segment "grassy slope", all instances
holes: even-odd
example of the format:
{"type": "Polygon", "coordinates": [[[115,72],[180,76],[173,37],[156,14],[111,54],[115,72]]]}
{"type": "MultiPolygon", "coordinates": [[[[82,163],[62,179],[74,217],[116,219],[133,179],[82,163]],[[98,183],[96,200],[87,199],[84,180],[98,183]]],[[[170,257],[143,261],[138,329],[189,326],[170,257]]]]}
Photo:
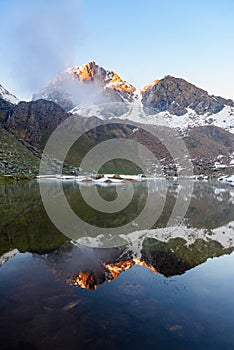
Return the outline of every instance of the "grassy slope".
{"type": "Polygon", "coordinates": [[[0,127],[0,174],[12,174],[16,173],[25,174],[34,174],[38,172],[39,158],[34,155],[22,144],[12,135],[0,127]]]}

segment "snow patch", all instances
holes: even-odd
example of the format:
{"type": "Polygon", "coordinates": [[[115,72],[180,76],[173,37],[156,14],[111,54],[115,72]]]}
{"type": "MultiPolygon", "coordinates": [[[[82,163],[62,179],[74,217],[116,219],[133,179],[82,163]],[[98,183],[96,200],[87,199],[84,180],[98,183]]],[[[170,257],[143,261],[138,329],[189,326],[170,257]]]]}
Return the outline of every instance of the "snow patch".
{"type": "MultiPolygon", "coordinates": [[[[212,125],[222,128],[229,132],[234,133],[234,108],[229,106],[225,106],[219,113],[213,114],[207,113],[203,115],[198,115],[195,111],[190,108],[187,108],[187,113],[183,115],[179,116],[171,114],[167,111],[162,112],[154,114],[148,114],[144,111],[141,100],[142,98],[140,91],[136,90],[134,93],[134,98],[133,102],[126,103],[128,110],[127,112],[118,117],[121,120],[128,120],[140,123],[170,127],[174,128],[180,131],[185,132],[189,128],[212,125]]],[[[78,106],[69,111],[74,114],[77,113],[84,117],[98,116],[101,119],[107,119],[103,115],[104,105],[95,105],[85,109],[78,106]]]]}
{"type": "Polygon", "coordinates": [[[19,99],[15,98],[17,97],[9,93],[9,91],[8,91],[0,85],[0,98],[1,98],[13,104],[17,104],[19,103],[19,99]]]}
{"type": "MultiPolygon", "coordinates": [[[[234,247],[234,221],[223,226],[210,230],[191,228],[185,226],[175,227],[169,227],[146,230],[135,231],[125,235],[122,233],[121,238],[125,244],[125,245],[130,244],[134,256],[140,256],[143,242],[145,238],[153,238],[166,243],[172,239],[181,238],[186,240],[186,245],[189,246],[199,239],[204,240],[208,242],[212,240],[220,243],[223,248],[230,248],[234,247]]],[[[115,238],[110,235],[103,235],[103,234],[96,237],[89,237],[81,238],[76,241],[71,242],[75,245],[86,245],[99,248],[107,246],[108,242],[112,242],[110,240],[115,238]]],[[[120,239],[120,236],[117,236],[116,238],[120,239]]]]}
{"type": "Polygon", "coordinates": [[[7,262],[8,260],[12,258],[18,253],[19,253],[18,249],[14,249],[6,253],[1,256],[0,257],[0,266],[7,262]]]}
{"type": "Polygon", "coordinates": [[[141,182],[146,180],[146,178],[142,175],[118,175],[112,174],[98,175],[100,174],[94,175],[84,175],[80,176],[66,175],[58,175],[54,174],[56,175],[39,175],[38,174],[37,179],[42,180],[44,179],[49,180],[70,180],[75,181],[80,184],[90,185],[94,184],[95,186],[96,184],[103,185],[111,185],[122,184],[128,182],[141,182]]]}
{"type": "Polygon", "coordinates": [[[234,175],[230,176],[225,176],[218,178],[218,180],[223,182],[230,183],[232,185],[234,185],[234,175]]]}

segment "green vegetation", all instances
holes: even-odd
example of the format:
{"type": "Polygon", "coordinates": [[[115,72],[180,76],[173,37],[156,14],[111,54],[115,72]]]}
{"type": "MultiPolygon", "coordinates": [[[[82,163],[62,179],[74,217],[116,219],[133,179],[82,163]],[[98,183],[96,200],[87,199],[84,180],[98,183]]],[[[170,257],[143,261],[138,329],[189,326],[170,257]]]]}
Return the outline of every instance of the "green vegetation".
{"type": "Polygon", "coordinates": [[[234,249],[234,248],[229,248],[225,249],[218,241],[201,239],[197,239],[193,244],[187,245],[186,239],[180,238],[173,238],[166,242],[162,242],[156,239],[152,238],[146,238],[143,243],[142,250],[143,256],[146,256],[149,261],[157,266],[160,273],[164,274],[166,276],[171,276],[175,274],[175,271],[178,274],[183,273],[187,270],[192,268],[204,262],[209,258],[221,256],[225,254],[230,254],[234,249]]]}
{"type": "MultiPolygon", "coordinates": [[[[0,175],[12,175],[15,180],[24,179],[30,177],[38,173],[39,163],[40,159],[34,155],[34,154],[12,135],[5,130],[0,127],[0,175]]],[[[0,182],[12,181],[12,178],[8,179],[1,177],[0,182]]]]}
{"type": "Polygon", "coordinates": [[[34,176],[29,176],[22,174],[3,175],[0,174],[0,184],[12,183],[23,180],[30,180],[34,179],[34,176]]]}
{"type": "Polygon", "coordinates": [[[0,186],[0,196],[1,200],[0,207],[1,212],[0,221],[0,255],[1,255],[10,250],[16,248],[21,252],[34,252],[44,254],[44,253],[58,248],[70,240],[59,232],[51,222],[48,217],[41,201],[38,185],[37,181],[19,181],[21,182],[9,183],[0,186]]]}
{"type": "Polygon", "coordinates": [[[106,163],[100,168],[99,173],[102,174],[102,173],[113,174],[133,175],[139,174],[143,172],[143,170],[133,163],[127,160],[123,159],[115,159],[117,160],[113,160],[106,163]]]}
{"type": "MultiPolygon", "coordinates": [[[[131,138],[132,132],[132,126],[117,124],[112,124],[110,125],[103,125],[99,127],[94,128],[93,130],[83,134],[73,145],[69,151],[66,158],[66,163],[74,166],[79,167],[81,162],[84,157],[92,148],[96,146],[100,143],[110,139],[115,139],[122,138],[124,139],[131,138]]],[[[130,161],[126,160],[123,154],[123,159],[115,159],[110,161],[105,164],[99,169],[99,173],[129,174],[133,175],[136,174],[142,173],[142,170],[135,164],[130,161]]],[[[72,129],[71,132],[75,132],[72,129]]],[[[58,139],[58,144],[60,141],[58,139]]],[[[90,169],[91,171],[95,169],[90,169]]]]}

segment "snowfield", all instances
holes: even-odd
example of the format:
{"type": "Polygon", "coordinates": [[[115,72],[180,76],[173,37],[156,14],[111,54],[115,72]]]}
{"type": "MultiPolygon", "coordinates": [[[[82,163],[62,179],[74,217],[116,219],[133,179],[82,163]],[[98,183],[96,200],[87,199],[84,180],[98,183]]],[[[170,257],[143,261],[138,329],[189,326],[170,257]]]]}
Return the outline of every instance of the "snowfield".
{"type": "MultiPolygon", "coordinates": [[[[122,103],[124,107],[127,108],[127,112],[119,116],[114,115],[110,111],[111,104],[96,105],[86,108],[82,108],[78,106],[69,111],[73,114],[78,114],[84,117],[93,117],[95,116],[103,120],[117,118],[121,120],[127,120],[143,124],[147,124],[163,126],[169,126],[185,133],[188,128],[212,125],[222,128],[234,134],[234,108],[226,105],[219,113],[213,114],[207,113],[203,115],[199,115],[191,109],[187,107],[187,113],[181,116],[173,115],[168,112],[162,112],[155,114],[147,114],[144,110],[141,101],[141,96],[138,90],[134,95],[134,102],[126,102],[122,103]],[[107,114],[105,106],[109,108],[107,114]]],[[[121,103],[113,103],[113,108],[119,104],[121,107],[121,103]]]]}
{"type": "Polygon", "coordinates": [[[230,183],[233,187],[234,185],[234,175],[230,176],[225,176],[218,178],[218,180],[223,182],[230,183]]]}

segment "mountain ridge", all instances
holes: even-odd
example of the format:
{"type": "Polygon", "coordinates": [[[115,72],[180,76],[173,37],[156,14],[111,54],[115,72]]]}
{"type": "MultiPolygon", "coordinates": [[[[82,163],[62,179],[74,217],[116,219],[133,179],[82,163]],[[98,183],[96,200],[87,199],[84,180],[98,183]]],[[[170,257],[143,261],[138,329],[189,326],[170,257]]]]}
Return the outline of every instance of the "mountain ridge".
{"type": "Polygon", "coordinates": [[[182,115],[186,114],[188,108],[192,109],[199,115],[206,113],[218,113],[226,106],[234,107],[234,102],[230,99],[226,99],[219,96],[209,95],[207,91],[203,90],[183,79],[167,75],[160,79],[156,79],[151,83],[141,88],[136,88],[128,82],[124,80],[116,73],[112,70],[107,70],[92,61],[86,64],[69,68],[57,75],[49,84],[49,85],[33,96],[33,100],[39,98],[43,98],[51,100],[59,104],[66,110],[71,109],[82,103],[73,97],[80,94],[77,83],[85,88],[88,96],[92,90],[87,88],[93,86],[93,104],[108,102],[134,102],[137,98],[142,102],[143,108],[149,112],[148,114],[156,114],[166,110],[175,115],[182,115]]]}
{"type": "MultiPolygon", "coordinates": [[[[155,80],[142,89],[138,89],[121,79],[119,75],[112,70],[106,70],[93,62],[77,67],[69,68],[55,77],[41,95],[35,95],[33,101],[27,102],[21,101],[16,104],[11,103],[5,98],[0,98],[0,127],[13,136],[35,155],[39,157],[50,135],[58,126],[62,122],[73,115],[76,121],[70,132],[78,131],[97,127],[101,120],[107,122],[111,120],[112,126],[106,125],[102,128],[85,135],[82,139],[82,143],[77,143],[68,155],[70,166],[80,166],[77,162],[95,143],[110,137],[134,138],[139,141],[147,144],[157,155],[161,159],[165,153],[163,147],[157,143],[150,145],[146,143],[151,139],[142,132],[143,127],[149,124],[153,127],[168,127],[177,129],[179,137],[182,137],[187,147],[194,165],[194,171],[196,175],[213,173],[217,176],[221,171],[230,174],[233,169],[234,147],[234,101],[214,96],[181,78],[176,78],[169,75],[160,80],[155,80]],[[74,96],[79,105],[72,109],[74,96]],[[123,127],[123,122],[133,126],[123,127]]],[[[172,176],[176,175],[170,162],[166,164],[162,159],[162,165],[167,168],[166,174],[172,176]]]]}

